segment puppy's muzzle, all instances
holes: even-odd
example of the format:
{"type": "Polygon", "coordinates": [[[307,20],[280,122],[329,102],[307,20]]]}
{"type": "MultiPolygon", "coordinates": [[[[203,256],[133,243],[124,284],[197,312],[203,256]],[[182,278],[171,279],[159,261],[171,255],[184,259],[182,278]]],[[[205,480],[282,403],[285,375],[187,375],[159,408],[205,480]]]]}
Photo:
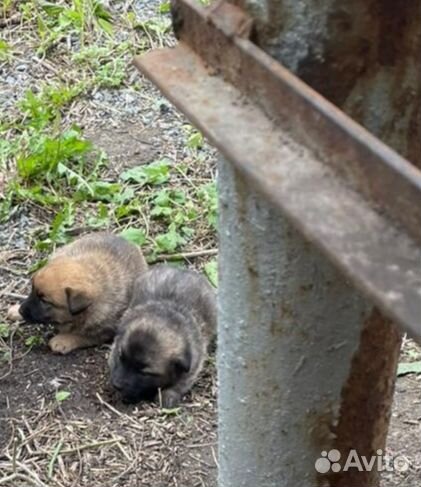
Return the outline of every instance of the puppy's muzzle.
{"type": "Polygon", "coordinates": [[[36,320],[31,311],[31,306],[29,302],[28,303],[29,299],[23,301],[19,308],[19,312],[24,319],[26,321],[31,322],[35,322],[36,320]]]}
{"type": "Polygon", "coordinates": [[[21,304],[19,308],[19,312],[25,321],[32,323],[36,323],[45,324],[51,321],[47,315],[44,311],[39,303],[30,296],[25,300],[21,304]]]}
{"type": "Polygon", "coordinates": [[[136,403],[143,400],[152,400],[156,395],[158,389],[145,386],[131,374],[124,370],[124,368],[120,365],[115,365],[114,369],[111,375],[111,384],[120,394],[124,403],[136,403]]]}

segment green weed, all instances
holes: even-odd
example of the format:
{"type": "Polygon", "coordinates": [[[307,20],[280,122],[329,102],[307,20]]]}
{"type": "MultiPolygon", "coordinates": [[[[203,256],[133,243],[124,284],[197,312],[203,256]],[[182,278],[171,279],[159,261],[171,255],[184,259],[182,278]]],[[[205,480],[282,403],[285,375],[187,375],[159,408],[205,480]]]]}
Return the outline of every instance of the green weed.
{"type": "Polygon", "coordinates": [[[207,219],[208,224],[214,229],[218,228],[217,227],[217,211],[218,207],[217,198],[217,190],[215,182],[211,182],[203,185],[199,187],[196,191],[196,195],[201,205],[203,213],[202,213],[207,219]]]}
{"type": "Polygon", "coordinates": [[[92,146],[90,142],[82,138],[78,130],[72,129],[64,132],[55,137],[44,136],[40,138],[32,149],[30,154],[18,158],[17,163],[18,174],[24,181],[37,182],[41,181],[53,184],[57,176],[65,177],[70,186],[86,185],[87,184],[80,174],[72,170],[72,166],[80,164],[85,156],[92,150],[92,146]]]}
{"type": "Polygon", "coordinates": [[[52,251],[56,245],[65,244],[69,242],[70,238],[67,232],[74,223],[75,219],[75,208],[73,202],[69,200],[65,205],[64,209],[57,213],[53,219],[46,237],[44,238],[40,238],[35,244],[36,248],[41,251],[52,251]]]}
{"type": "Polygon", "coordinates": [[[129,182],[134,182],[142,185],[159,185],[168,181],[169,179],[170,161],[163,159],[147,165],[139,166],[134,167],[123,172],[120,177],[122,181],[129,182]]]}
{"type": "Polygon", "coordinates": [[[159,16],[145,21],[141,21],[137,22],[132,19],[132,24],[134,28],[142,31],[145,35],[148,41],[147,47],[151,49],[154,48],[160,48],[164,46],[164,39],[166,34],[170,31],[171,27],[171,20],[167,17],[159,16]]]}
{"type": "Polygon", "coordinates": [[[60,41],[67,35],[74,35],[78,37],[83,46],[91,34],[99,31],[110,37],[113,33],[112,16],[99,0],[73,0],[68,4],[59,4],[51,2],[45,2],[41,3],[36,14],[38,33],[40,44],[38,50],[38,54],[43,54],[60,41]]]}
{"type": "Polygon", "coordinates": [[[171,6],[170,1],[162,1],[158,7],[158,13],[161,14],[166,14],[170,12],[171,6]]]}
{"type": "Polygon", "coordinates": [[[146,241],[146,235],[144,231],[144,230],[136,228],[127,228],[120,232],[120,236],[121,236],[126,239],[126,240],[139,246],[143,246],[146,241]]]}
{"type": "Polygon", "coordinates": [[[218,264],[216,259],[206,263],[204,267],[204,271],[209,281],[212,285],[212,286],[217,287],[218,283],[218,264]]]}
{"type": "Polygon", "coordinates": [[[14,0],[2,0],[2,3],[0,7],[0,14],[4,16],[7,14],[13,5],[14,0]]]}
{"type": "Polygon", "coordinates": [[[0,323],[0,338],[6,339],[10,336],[11,330],[11,329],[8,325],[4,323],[0,323]]]}
{"type": "Polygon", "coordinates": [[[172,253],[180,247],[186,243],[186,238],[182,234],[177,228],[176,224],[169,224],[168,231],[159,235],[155,239],[155,246],[154,251],[158,253],[172,253]]]}
{"type": "Polygon", "coordinates": [[[4,40],[0,39],[0,62],[9,61],[12,57],[12,49],[10,45],[4,40]]]}
{"type": "Polygon", "coordinates": [[[24,342],[26,347],[32,348],[36,346],[42,345],[44,342],[44,340],[41,336],[37,335],[30,335],[32,336],[27,337],[24,342]]]}
{"type": "Polygon", "coordinates": [[[68,399],[71,395],[72,394],[68,391],[64,390],[57,390],[55,394],[55,400],[59,403],[61,403],[68,399]]]}
{"type": "Polygon", "coordinates": [[[95,80],[98,86],[105,88],[115,88],[121,85],[126,76],[127,62],[122,58],[112,60],[99,67],[96,72],[95,80]]]}
{"type": "Polygon", "coordinates": [[[202,134],[196,129],[190,125],[186,125],[185,124],[184,129],[187,135],[187,139],[186,146],[191,149],[195,151],[202,148],[204,144],[204,138],[202,134]]]}

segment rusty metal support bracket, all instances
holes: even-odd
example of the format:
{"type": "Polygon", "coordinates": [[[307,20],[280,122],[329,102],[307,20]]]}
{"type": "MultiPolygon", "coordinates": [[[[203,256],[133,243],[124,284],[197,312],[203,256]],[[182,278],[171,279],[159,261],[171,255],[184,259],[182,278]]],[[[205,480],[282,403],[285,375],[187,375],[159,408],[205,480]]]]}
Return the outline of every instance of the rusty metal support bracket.
{"type": "Polygon", "coordinates": [[[386,314],[412,334],[421,337],[421,173],[410,164],[298,79],[249,40],[253,32],[251,19],[240,9],[226,2],[220,2],[206,10],[194,0],[175,0],[172,5],[175,31],[180,42],[175,48],[154,51],[135,58],[135,64],[208,138],[247,180],[249,185],[270,201],[308,240],[312,242],[366,295],[386,314]]]}

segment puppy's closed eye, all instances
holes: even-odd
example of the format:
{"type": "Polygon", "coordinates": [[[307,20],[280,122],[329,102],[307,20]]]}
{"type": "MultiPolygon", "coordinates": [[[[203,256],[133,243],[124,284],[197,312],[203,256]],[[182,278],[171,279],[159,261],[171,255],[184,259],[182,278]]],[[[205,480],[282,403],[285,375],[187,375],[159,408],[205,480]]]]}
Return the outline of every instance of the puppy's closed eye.
{"type": "Polygon", "coordinates": [[[156,377],[160,375],[151,369],[150,369],[148,364],[142,360],[129,358],[123,351],[120,351],[120,360],[123,365],[134,372],[140,375],[145,376],[156,377]]]}
{"type": "Polygon", "coordinates": [[[38,293],[37,296],[40,301],[45,304],[48,305],[53,306],[57,306],[52,301],[43,294],[42,293],[38,293]]]}
{"type": "Polygon", "coordinates": [[[161,375],[149,369],[145,368],[140,370],[139,371],[138,373],[143,376],[152,377],[158,377],[161,375]]]}

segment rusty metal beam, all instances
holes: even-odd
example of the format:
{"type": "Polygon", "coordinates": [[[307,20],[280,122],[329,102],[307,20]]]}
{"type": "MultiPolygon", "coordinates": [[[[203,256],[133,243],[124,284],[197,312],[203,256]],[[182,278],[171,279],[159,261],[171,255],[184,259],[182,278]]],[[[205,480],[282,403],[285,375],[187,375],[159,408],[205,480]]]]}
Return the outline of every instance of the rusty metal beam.
{"type": "Polygon", "coordinates": [[[278,208],[307,239],[316,244],[339,269],[383,311],[412,334],[421,336],[421,173],[263,52],[244,36],[252,33],[251,21],[241,10],[230,4],[220,3],[208,12],[192,0],[179,0],[174,3],[175,28],[181,43],[174,49],[158,50],[136,58],[135,65],[151,79],[175,105],[181,109],[235,167],[244,175],[251,187],[255,188],[278,208]]]}
{"type": "MultiPolygon", "coordinates": [[[[185,47],[189,47],[200,56],[201,61],[216,74],[233,85],[267,117],[277,124],[278,130],[289,135],[300,145],[317,152],[325,165],[331,167],[369,201],[388,212],[389,216],[406,226],[407,230],[421,242],[421,205],[417,204],[421,190],[420,173],[404,160],[293,75],[242,35],[252,33],[250,18],[240,9],[228,3],[220,3],[208,13],[193,0],[174,1],[174,11],[176,32],[185,47]]],[[[138,62],[147,62],[148,57],[139,57],[138,62]]]]}

